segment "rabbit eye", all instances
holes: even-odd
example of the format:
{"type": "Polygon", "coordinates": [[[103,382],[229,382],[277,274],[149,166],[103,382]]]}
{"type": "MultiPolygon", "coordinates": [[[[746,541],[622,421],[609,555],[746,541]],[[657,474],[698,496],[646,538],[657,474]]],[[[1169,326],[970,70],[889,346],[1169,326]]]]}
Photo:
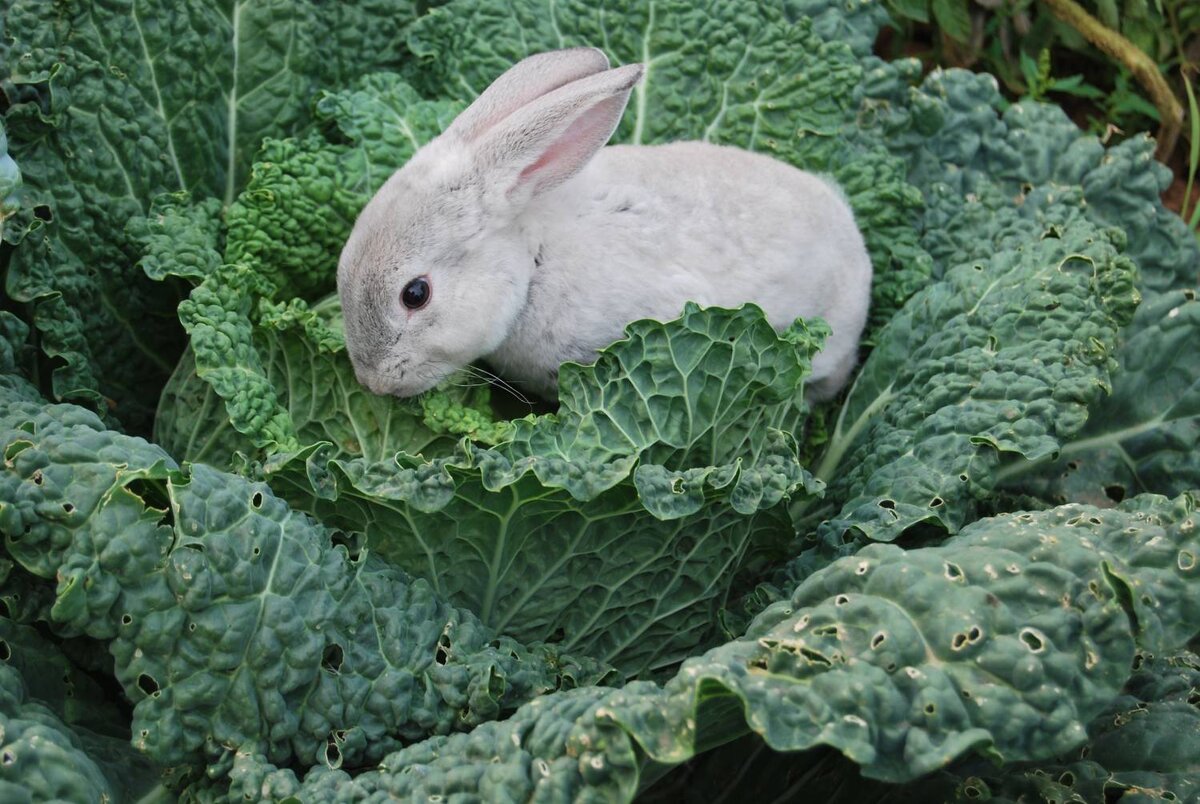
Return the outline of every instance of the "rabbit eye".
{"type": "Polygon", "coordinates": [[[428,302],[431,296],[431,289],[429,281],[424,277],[419,277],[406,284],[401,293],[401,300],[406,309],[415,310],[424,307],[428,302]]]}

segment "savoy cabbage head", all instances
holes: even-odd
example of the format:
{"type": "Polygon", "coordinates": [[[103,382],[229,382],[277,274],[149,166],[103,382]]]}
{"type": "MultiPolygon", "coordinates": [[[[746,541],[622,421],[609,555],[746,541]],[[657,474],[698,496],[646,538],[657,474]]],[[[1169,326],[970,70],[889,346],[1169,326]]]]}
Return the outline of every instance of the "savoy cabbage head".
{"type": "Polygon", "coordinates": [[[879,3],[493,0],[228,3],[16,2],[4,4],[0,208],[5,303],[0,315],[0,717],[5,743],[0,788],[12,800],[181,797],[185,800],[657,800],[808,796],[826,800],[1089,800],[1140,787],[1193,798],[1196,658],[1186,650],[1200,620],[1200,300],[1200,246],[1158,197],[1170,178],[1144,137],[1106,148],[1049,104],[1005,102],[992,77],[878,60],[870,46],[888,17],[879,3]],[[875,268],[872,313],[855,382],[838,400],[812,409],[803,399],[805,378],[828,330],[814,319],[774,332],[756,306],[681,309],[673,321],[637,321],[591,365],[565,365],[552,413],[464,377],[411,401],[376,397],[354,382],[333,287],[337,256],[358,211],[379,185],[511,63],[533,52],[577,45],[601,46],[613,61],[648,64],[615,140],[643,144],[695,138],[758,150],[840,181],[864,232],[875,268]]]}

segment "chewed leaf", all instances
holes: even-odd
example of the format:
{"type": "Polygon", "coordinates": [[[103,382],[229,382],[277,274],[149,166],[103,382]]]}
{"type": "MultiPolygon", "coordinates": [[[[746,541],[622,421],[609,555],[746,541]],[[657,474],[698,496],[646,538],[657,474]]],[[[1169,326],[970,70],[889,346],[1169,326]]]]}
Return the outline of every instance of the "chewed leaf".
{"type": "MultiPolygon", "coordinates": [[[[1002,763],[1051,759],[1088,742],[1088,726],[1106,711],[1129,678],[1138,645],[1153,652],[1179,642],[1183,634],[1138,626],[1148,621],[1193,623],[1200,612],[1200,570],[1152,566],[1144,554],[1197,549],[1196,500],[1186,495],[1174,500],[1147,495],[1116,511],[1077,506],[979,520],[945,546],[905,552],[894,545],[873,545],[812,575],[787,599],[764,610],[744,637],[685,662],[677,675],[664,686],[639,681],[617,690],[579,690],[540,697],[503,722],[486,724],[468,734],[437,737],[397,751],[382,762],[379,770],[355,775],[314,776],[302,782],[256,757],[245,756],[238,775],[248,787],[276,795],[381,794],[426,798],[454,793],[487,796],[495,779],[504,778],[506,795],[522,801],[544,788],[625,797],[638,785],[638,751],[659,763],[676,764],[707,748],[706,738],[729,739],[749,729],[775,750],[796,752],[823,745],[833,747],[858,764],[865,778],[905,783],[975,754],[1002,763]],[[1138,619],[1114,574],[1146,588],[1162,585],[1165,572],[1182,593],[1138,619]]],[[[1129,688],[1151,698],[1179,689],[1177,681],[1159,685],[1135,679],[1129,688]]],[[[1091,745],[1116,770],[1118,742],[1101,737],[1091,745]]],[[[1129,731],[1139,749],[1152,745],[1150,732],[1129,731]]],[[[1167,754],[1159,767],[1179,767],[1167,754]]]]}
{"type": "MultiPolygon", "coordinates": [[[[1052,455],[1085,423],[1089,406],[1109,387],[1120,330],[1138,302],[1133,263],[1120,255],[1109,234],[1081,220],[1062,230],[1049,230],[1041,240],[955,267],[940,281],[915,296],[879,335],[878,345],[863,368],[842,409],[817,475],[831,479],[830,496],[842,510],[819,528],[826,545],[837,545],[851,529],[873,540],[892,540],[916,523],[930,522],[952,533],[969,520],[976,504],[997,483],[997,469],[1006,454],[1035,460],[1052,455]]],[[[796,510],[801,532],[819,523],[821,515],[796,510]]]]}
{"type": "Polygon", "coordinates": [[[289,508],[264,485],[197,464],[182,472],[160,447],[105,429],[94,415],[72,405],[44,406],[1,388],[0,450],[18,441],[25,446],[0,468],[0,527],[12,556],[33,574],[57,579],[57,597],[50,614],[54,623],[110,642],[116,677],[133,703],[133,743],[160,763],[229,762],[235,746],[262,752],[275,761],[313,765],[327,761],[330,734],[338,734],[337,763],[369,763],[414,737],[470,728],[546,691],[601,682],[607,669],[587,658],[576,660],[553,646],[521,644],[496,634],[468,611],[451,606],[429,586],[363,552],[360,544],[289,508]]]}
{"type": "Polygon", "coordinates": [[[1013,461],[999,470],[1005,491],[1030,494],[1057,504],[1068,499],[1109,506],[1148,490],[1174,494],[1200,487],[1200,349],[1200,303],[1194,290],[1164,292],[1147,301],[1138,312],[1118,355],[1122,367],[1113,380],[1113,393],[1094,406],[1085,427],[1064,444],[1057,460],[1013,461]]]}

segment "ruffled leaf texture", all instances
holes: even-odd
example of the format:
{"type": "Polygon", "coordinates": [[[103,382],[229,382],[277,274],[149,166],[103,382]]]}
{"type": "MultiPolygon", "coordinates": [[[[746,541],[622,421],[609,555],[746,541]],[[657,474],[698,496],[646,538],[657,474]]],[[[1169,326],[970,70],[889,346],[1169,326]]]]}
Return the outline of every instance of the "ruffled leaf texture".
{"type": "Polygon", "coordinates": [[[0,476],[0,527],[9,555],[27,571],[58,583],[49,618],[56,628],[109,642],[117,679],[133,703],[133,746],[163,765],[205,763],[216,774],[239,752],[261,753],[283,763],[358,765],[378,761],[386,752],[428,735],[464,729],[501,716],[537,694],[603,681],[607,668],[589,659],[576,660],[554,647],[499,637],[469,612],[446,603],[428,584],[387,565],[338,533],[287,507],[265,486],[197,463],[182,471],[159,446],[106,429],[94,414],[72,405],[44,405],[28,385],[10,375],[3,377],[0,440],[5,461],[0,476]]]}
{"type": "Polygon", "coordinates": [[[134,268],[137,257],[122,231],[131,218],[147,214],[151,200],[162,192],[181,191],[230,203],[245,184],[251,161],[265,135],[287,136],[311,127],[311,106],[318,86],[338,85],[361,73],[402,61],[401,29],[416,16],[415,3],[373,0],[345,3],[250,3],[243,0],[206,0],[184,4],[161,0],[122,0],[109,3],[20,1],[4,5],[5,58],[0,90],[4,92],[10,154],[22,168],[27,213],[3,229],[5,241],[22,243],[10,256],[4,289],[11,298],[31,304],[42,351],[57,362],[51,381],[55,398],[81,400],[138,430],[148,431],[155,398],[184,343],[170,312],[179,300],[176,286],[149,282],[134,268]]]}
{"type": "MultiPolygon", "coordinates": [[[[1089,742],[1088,725],[1105,712],[1130,707],[1119,695],[1129,680],[1139,649],[1151,653],[1176,650],[1194,634],[1200,596],[1196,498],[1143,495],[1110,510],[1075,504],[978,520],[944,546],[906,551],[896,545],[874,544],[813,574],[754,621],[745,636],[685,662],[676,677],[663,686],[638,681],[616,690],[586,689],[544,696],[526,705],[507,720],[407,747],[386,758],[378,770],[354,776],[318,771],[303,779],[251,756],[240,757],[231,772],[230,797],[261,790],[274,797],[297,795],[334,801],[373,796],[533,800],[630,799],[638,786],[641,755],[664,764],[683,762],[708,744],[750,730],[775,750],[798,751],[828,745],[854,761],[865,778],[903,784],[970,754],[1008,763],[1055,758],[1089,742]]],[[[1148,727],[1136,743],[1150,747],[1155,736],[1148,727]]],[[[1094,729],[1092,752],[1105,741],[1094,729]]],[[[1186,768],[1191,761],[1178,754],[1174,764],[1186,768]]],[[[1168,755],[1157,766],[1173,765],[1168,755]]]]}

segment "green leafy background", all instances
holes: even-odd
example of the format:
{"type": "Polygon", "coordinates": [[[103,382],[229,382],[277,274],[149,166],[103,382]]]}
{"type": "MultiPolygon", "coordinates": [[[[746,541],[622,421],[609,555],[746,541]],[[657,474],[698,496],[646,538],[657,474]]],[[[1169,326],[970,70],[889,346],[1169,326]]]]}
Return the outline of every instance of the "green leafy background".
{"type": "Polygon", "coordinates": [[[1200,475],[1200,248],[1158,198],[1170,178],[1143,137],[1107,149],[1052,105],[1004,102],[992,77],[879,60],[870,50],[887,17],[878,2],[448,2],[429,9],[402,2],[14,3],[4,10],[0,202],[5,299],[0,315],[0,660],[5,798],[246,800],[458,797],[489,800],[743,800],[750,798],[1087,801],[1144,790],[1195,799],[1196,657],[1185,651],[1200,615],[1195,521],[1200,475]],[[601,46],[615,63],[647,63],[615,140],[643,144],[693,138],[754,149],[839,180],[853,207],[875,265],[872,312],[857,379],[837,402],[809,410],[803,382],[827,329],[814,320],[775,333],[752,304],[729,310],[684,307],[675,321],[637,321],[590,366],[564,366],[558,411],[546,414],[464,378],[413,401],[374,397],[353,380],[333,289],[337,255],[361,204],[500,72],[531,52],[582,44],[601,46]]]}

